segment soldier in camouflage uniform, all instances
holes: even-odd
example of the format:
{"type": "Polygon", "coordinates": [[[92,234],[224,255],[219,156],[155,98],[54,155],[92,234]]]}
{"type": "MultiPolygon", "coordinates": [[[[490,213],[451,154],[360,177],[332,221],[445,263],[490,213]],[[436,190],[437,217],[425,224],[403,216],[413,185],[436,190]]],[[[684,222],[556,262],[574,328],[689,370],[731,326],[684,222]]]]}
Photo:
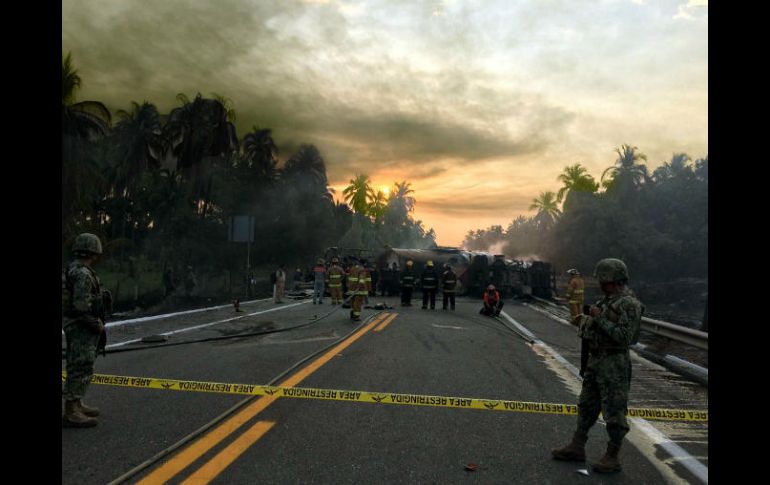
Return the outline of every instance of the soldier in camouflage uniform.
{"type": "Polygon", "coordinates": [[[75,239],[72,250],[75,259],[69,266],[66,273],[66,293],[63,305],[64,313],[62,323],[66,338],[66,367],[67,375],[63,393],[65,400],[65,413],[62,419],[63,427],[91,427],[97,424],[98,409],[85,405],[82,401],[92,377],[97,351],[102,335],[106,336],[104,326],[105,307],[111,306],[111,297],[108,291],[102,290],[100,282],[92,267],[102,253],[102,246],[98,236],[84,232],[75,239]]]}
{"type": "Polygon", "coordinates": [[[609,440],[606,452],[599,462],[593,464],[594,471],[604,473],[621,470],[618,454],[624,437],[629,430],[626,415],[632,368],[628,347],[638,341],[643,305],[626,286],[628,279],[628,269],[621,260],[609,258],[597,262],[594,276],[598,279],[605,297],[590,307],[590,315],[580,315],[578,335],[588,343],[589,354],[578,404],[578,424],[571,443],[563,448],[551,450],[553,457],[558,460],[585,461],[585,446],[589,429],[595,424],[601,411],[604,419],[609,440]]]}

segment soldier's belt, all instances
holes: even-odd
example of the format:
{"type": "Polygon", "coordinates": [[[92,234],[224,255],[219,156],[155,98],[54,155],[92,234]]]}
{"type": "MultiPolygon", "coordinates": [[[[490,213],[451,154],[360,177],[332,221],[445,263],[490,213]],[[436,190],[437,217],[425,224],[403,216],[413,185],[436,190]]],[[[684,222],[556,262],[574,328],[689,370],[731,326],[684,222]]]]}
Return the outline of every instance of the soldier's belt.
{"type": "MultiPolygon", "coordinates": [[[[328,389],[267,386],[262,385],[179,380],[94,374],[91,379],[91,383],[104,385],[187,392],[201,392],[225,394],[271,396],[279,397],[371,403],[470,409],[565,415],[577,415],[577,406],[572,404],[550,403],[440,396],[328,389]]],[[[708,410],[696,410],[645,408],[628,408],[627,416],[647,419],[673,421],[691,421],[708,422],[708,410]]],[[[66,379],[66,372],[62,370],[62,380],[66,379]]]]}

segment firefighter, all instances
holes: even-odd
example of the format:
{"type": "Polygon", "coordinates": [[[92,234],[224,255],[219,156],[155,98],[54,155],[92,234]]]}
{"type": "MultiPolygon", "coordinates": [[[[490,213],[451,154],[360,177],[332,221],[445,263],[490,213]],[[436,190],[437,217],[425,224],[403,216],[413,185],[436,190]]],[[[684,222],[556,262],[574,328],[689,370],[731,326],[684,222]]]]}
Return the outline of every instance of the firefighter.
{"type": "Polygon", "coordinates": [[[433,262],[430,260],[426,262],[426,268],[421,276],[421,286],[423,297],[422,309],[427,309],[428,301],[430,301],[430,309],[435,311],[435,300],[438,278],[436,272],[433,267],[433,262]]]}
{"type": "Polygon", "coordinates": [[[345,272],[339,265],[339,260],[337,257],[333,257],[331,261],[332,266],[329,269],[327,273],[327,283],[331,297],[332,306],[342,302],[342,282],[345,272]]]}
{"type": "Polygon", "coordinates": [[[452,312],[455,310],[455,297],[457,278],[450,265],[446,263],[445,270],[441,276],[443,299],[442,309],[447,311],[447,304],[449,300],[452,312]]]}
{"type": "Polygon", "coordinates": [[[364,262],[354,260],[354,264],[347,276],[349,293],[352,300],[350,316],[352,321],[361,321],[361,311],[365,297],[368,292],[367,287],[368,272],[364,269],[364,262]]]}
{"type": "Polygon", "coordinates": [[[584,282],[578,270],[576,269],[571,269],[566,272],[570,275],[566,296],[568,300],[571,318],[571,322],[576,325],[576,317],[581,316],[581,311],[584,301],[584,282]]]}
{"type": "Polygon", "coordinates": [[[359,286],[359,276],[358,276],[360,268],[358,260],[353,259],[349,264],[350,264],[345,280],[347,284],[347,290],[346,295],[350,300],[351,307],[350,316],[351,320],[355,321],[357,316],[360,320],[360,301],[358,308],[358,313],[356,313],[356,303],[358,300],[357,294],[359,286]]]}
{"type": "Polygon", "coordinates": [[[500,313],[503,306],[503,302],[498,291],[495,288],[491,283],[487,288],[483,298],[483,306],[479,313],[488,316],[499,316],[500,313]]]}
{"type": "Polygon", "coordinates": [[[413,265],[413,261],[407,259],[404,271],[400,274],[400,280],[401,306],[412,306],[411,303],[412,293],[416,276],[412,270],[413,265]]]}
{"type": "Polygon", "coordinates": [[[361,320],[361,311],[364,301],[368,294],[369,288],[371,281],[369,273],[366,267],[366,261],[362,259],[351,271],[351,275],[354,275],[354,283],[351,284],[351,290],[353,293],[353,302],[351,312],[351,319],[356,322],[361,320]]]}
{"type": "MultiPolygon", "coordinates": [[[[369,303],[369,298],[368,298],[372,288],[372,272],[371,267],[365,259],[361,259],[361,265],[365,271],[365,275],[363,277],[363,282],[365,286],[366,290],[363,296],[363,302],[368,305],[369,303]]],[[[361,280],[361,277],[358,278],[361,280]]]]}

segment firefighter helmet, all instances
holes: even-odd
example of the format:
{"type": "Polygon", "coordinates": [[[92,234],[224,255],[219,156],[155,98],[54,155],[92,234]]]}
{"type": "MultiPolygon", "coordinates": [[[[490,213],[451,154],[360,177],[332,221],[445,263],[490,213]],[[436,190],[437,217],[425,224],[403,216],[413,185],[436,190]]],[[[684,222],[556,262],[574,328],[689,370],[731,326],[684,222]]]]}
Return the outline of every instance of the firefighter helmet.
{"type": "Polygon", "coordinates": [[[599,261],[596,266],[594,273],[594,277],[598,279],[600,283],[615,282],[624,283],[628,281],[628,269],[624,262],[618,259],[612,258],[607,258],[599,261]]]}
{"type": "Polygon", "coordinates": [[[433,267],[433,262],[432,260],[428,260],[426,263],[426,267],[433,267]]]}
{"type": "Polygon", "coordinates": [[[408,267],[412,267],[413,265],[413,261],[411,260],[407,260],[406,262],[406,266],[408,267]]]}
{"type": "Polygon", "coordinates": [[[495,286],[493,284],[489,284],[491,285],[488,285],[487,290],[488,292],[495,291],[495,286]]]}
{"type": "Polygon", "coordinates": [[[73,254],[89,256],[94,255],[102,255],[102,246],[100,240],[96,235],[89,233],[82,233],[77,236],[73,244],[72,249],[73,254]]]}
{"type": "Polygon", "coordinates": [[[580,272],[576,269],[572,268],[574,269],[569,269],[567,272],[567,274],[574,275],[580,275],[580,272]]]}

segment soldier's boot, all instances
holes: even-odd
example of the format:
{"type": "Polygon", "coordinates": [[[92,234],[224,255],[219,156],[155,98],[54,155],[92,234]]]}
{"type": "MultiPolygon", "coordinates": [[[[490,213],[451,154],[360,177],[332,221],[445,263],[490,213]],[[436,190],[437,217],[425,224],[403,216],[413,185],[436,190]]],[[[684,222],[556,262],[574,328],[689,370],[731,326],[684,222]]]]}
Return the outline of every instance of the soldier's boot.
{"type": "Polygon", "coordinates": [[[594,471],[600,473],[607,473],[616,472],[621,470],[621,465],[618,459],[618,454],[620,449],[620,445],[614,444],[608,441],[607,449],[604,456],[597,462],[591,465],[594,471]]]}
{"type": "Polygon", "coordinates": [[[573,436],[571,443],[564,447],[552,450],[552,455],[554,459],[566,461],[585,461],[586,457],[585,452],[585,444],[587,441],[587,434],[579,431],[576,431],[573,436]]]}
{"type": "Polygon", "coordinates": [[[96,417],[100,415],[99,409],[95,407],[91,407],[83,403],[82,400],[75,400],[76,404],[81,413],[88,417],[96,417]]]}
{"type": "Polygon", "coordinates": [[[71,401],[67,400],[65,403],[65,413],[62,419],[62,427],[68,427],[83,428],[92,427],[97,425],[97,420],[87,416],[82,413],[77,405],[77,401],[71,401]]]}

